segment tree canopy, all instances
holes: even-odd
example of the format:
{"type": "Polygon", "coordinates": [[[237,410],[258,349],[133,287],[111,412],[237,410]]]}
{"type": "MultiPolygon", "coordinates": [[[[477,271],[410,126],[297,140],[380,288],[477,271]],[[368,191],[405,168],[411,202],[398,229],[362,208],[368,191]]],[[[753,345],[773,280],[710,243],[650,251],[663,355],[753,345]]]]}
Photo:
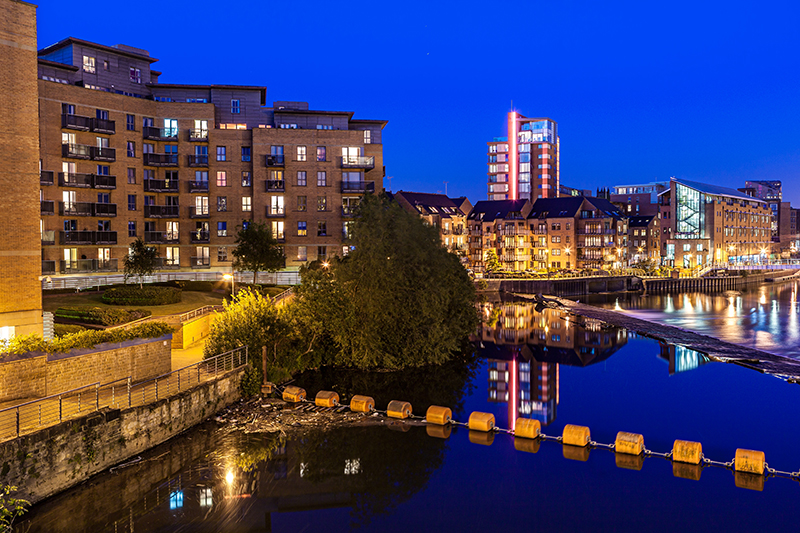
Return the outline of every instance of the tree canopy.
{"type": "Polygon", "coordinates": [[[478,324],[474,286],[457,256],[447,251],[441,241],[437,228],[426,225],[421,218],[404,210],[384,196],[366,195],[362,201],[352,228],[352,251],[343,259],[335,258],[324,265],[317,262],[301,270],[302,284],[296,288],[294,305],[298,317],[320,338],[329,340],[326,363],[363,368],[397,368],[444,362],[463,347],[462,343],[478,324]]]}
{"type": "Polygon", "coordinates": [[[140,288],[143,286],[143,277],[152,275],[157,267],[157,262],[159,254],[155,247],[147,246],[141,238],[141,236],[131,243],[129,251],[124,260],[124,278],[126,283],[129,278],[134,276],[138,277],[140,288]]]}
{"type": "Polygon", "coordinates": [[[493,248],[489,248],[485,255],[485,263],[487,272],[496,272],[502,269],[502,265],[499,260],[496,250],[493,248]]]}
{"type": "Polygon", "coordinates": [[[238,271],[253,271],[253,283],[256,283],[257,275],[259,271],[273,272],[283,268],[285,261],[285,256],[270,228],[265,223],[251,222],[238,230],[235,242],[237,246],[231,251],[234,258],[233,267],[238,271]]]}

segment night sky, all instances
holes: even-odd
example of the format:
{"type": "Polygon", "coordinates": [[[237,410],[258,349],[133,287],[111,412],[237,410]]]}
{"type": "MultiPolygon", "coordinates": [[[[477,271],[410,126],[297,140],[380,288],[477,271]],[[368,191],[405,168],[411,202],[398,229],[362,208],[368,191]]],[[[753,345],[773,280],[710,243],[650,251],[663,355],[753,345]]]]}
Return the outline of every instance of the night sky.
{"type": "Polygon", "coordinates": [[[800,205],[800,145],[798,139],[800,56],[797,2],[432,2],[368,2],[176,1],[148,3],[40,0],[38,12],[40,48],[71,36],[108,45],[121,43],[149,50],[165,83],[267,85],[267,100],[308,100],[312,109],[355,111],[355,118],[388,119],[383,139],[388,188],[430,192],[444,191],[476,201],[486,199],[486,142],[505,133],[505,114],[512,108],[529,117],[548,116],[559,123],[562,183],[580,188],[639,183],[672,176],[732,187],[743,187],[745,179],[778,179],[784,181],[784,199],[800,205]]]}

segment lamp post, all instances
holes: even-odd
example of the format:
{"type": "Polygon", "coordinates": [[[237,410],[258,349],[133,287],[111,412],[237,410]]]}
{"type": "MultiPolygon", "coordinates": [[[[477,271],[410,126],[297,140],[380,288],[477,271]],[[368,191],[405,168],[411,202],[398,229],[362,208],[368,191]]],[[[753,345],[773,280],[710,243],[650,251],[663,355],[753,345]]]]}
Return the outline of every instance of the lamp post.
{"type": "Polygon", "coordinates": [[[233,274],[223,274],[223,279],[230,281],[231,289],[231,298],[233,298],[235,290],[235,282],[233,274]]]}

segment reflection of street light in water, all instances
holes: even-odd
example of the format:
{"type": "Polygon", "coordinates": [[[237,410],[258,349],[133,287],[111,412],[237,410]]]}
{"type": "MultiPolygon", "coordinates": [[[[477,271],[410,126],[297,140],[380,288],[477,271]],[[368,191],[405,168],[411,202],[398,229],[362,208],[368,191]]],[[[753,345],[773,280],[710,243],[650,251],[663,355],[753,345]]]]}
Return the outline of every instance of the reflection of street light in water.
{"type": "Polygon", "coordinates": [[[232,470],[228,470],[225,477],[225,480],[228,485],[232,485],[234,481],[234,474],[232,470]]]}

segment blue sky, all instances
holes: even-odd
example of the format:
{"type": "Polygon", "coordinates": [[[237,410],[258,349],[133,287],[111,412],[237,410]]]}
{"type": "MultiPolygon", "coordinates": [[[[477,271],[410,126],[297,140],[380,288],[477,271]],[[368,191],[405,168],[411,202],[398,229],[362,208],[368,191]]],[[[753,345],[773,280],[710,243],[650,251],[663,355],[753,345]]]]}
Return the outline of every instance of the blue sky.
{"type": "Polygon", "coordinates": [[[141,5],[94,0],[45,0],[38,2],[39,48],[71,36],[110,45],[121,43],[150,50],[164,83],[218,83],[267,85],[267,100],[303,100],[315,109],[353,110],[356,118],[385,119],[384,156],[392,190],[438,191],[467,196],[474,202],[486,198],[486,142],[505,133],[505,115],[512,107],[526,116],[547,116],[559,122],[562,182],[575,187],[592,188],[678,177],[733,187],[743,186],[745,179],[778,179],[784,181],[784,199],[800,207],[800,119],[800,48],[797,36],[800,4],[785,2],[438,2],[434,1],[374,2],[173,1],[141,5]]]}

